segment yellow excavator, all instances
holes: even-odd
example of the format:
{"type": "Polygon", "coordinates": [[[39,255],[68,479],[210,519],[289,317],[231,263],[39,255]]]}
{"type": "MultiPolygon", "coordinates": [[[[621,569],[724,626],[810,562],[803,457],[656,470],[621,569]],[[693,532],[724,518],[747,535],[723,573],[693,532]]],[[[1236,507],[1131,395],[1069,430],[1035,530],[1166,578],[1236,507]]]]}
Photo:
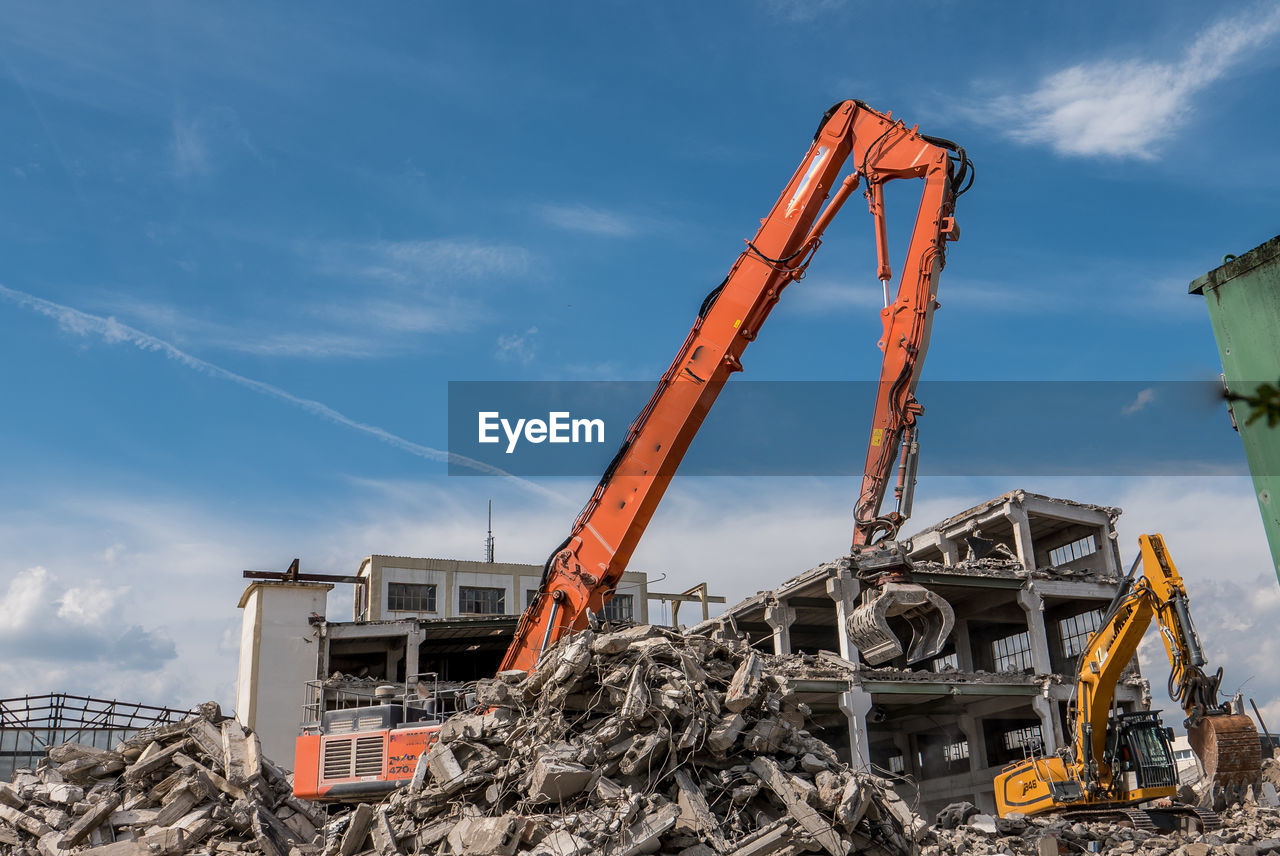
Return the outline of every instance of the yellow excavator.
{"type": "Polygon", "coordinates": [[[1157,711],[1122,712],[1114,708],[1114,689],[1154,617],[1171,663],[1169,692],[1185,711],[1189,743],[1215,786],[1243,789],[1260,778],[1261,746],[1256,728],[1248,715],[1232,714],[1230,706],[1217,701],[1222,668],[1211,676],[1204,671],[1205,657],[1191,619],[1186,588],[1159,534],[1139,536],[1140,552],[1103,620],[1079,657],[1071,745],[1057,755],[1027,758],[1004,768],[995,780],[995,796],[999,815],[1062,813],[1102,819],[1109,815],[1123,815],[1146,826],[1178,813],[1193,814],[1196,810],[1162,807],[1141,811],[1140,804],[1164,800],[1176,794],[1178,783],[1171,745],[1172,731],[1164,727],[1157,711]],[[1143,575],[1134,579],[1140,564],[1143,575]]]}

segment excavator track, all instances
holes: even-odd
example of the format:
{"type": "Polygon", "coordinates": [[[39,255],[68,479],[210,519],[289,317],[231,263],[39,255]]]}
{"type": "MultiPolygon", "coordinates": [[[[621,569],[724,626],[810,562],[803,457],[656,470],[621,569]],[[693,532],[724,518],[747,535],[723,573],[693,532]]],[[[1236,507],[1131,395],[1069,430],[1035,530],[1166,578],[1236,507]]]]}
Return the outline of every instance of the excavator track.
{"type": "Polygon", "coordinates": [[[1069,809],[1054,813],[1060,818],[1075,822],[1105,822],[1112,823],[1129,822],[1136,829],[1157,833],[1177,831],[1186,820],[1198,826],[1201,834],[1221,829],[1221,817],[1213,811],[1184,805],[1174,805],[1165,807],[1155,807],[1146,809],[1129,807],[1069,809]]]}

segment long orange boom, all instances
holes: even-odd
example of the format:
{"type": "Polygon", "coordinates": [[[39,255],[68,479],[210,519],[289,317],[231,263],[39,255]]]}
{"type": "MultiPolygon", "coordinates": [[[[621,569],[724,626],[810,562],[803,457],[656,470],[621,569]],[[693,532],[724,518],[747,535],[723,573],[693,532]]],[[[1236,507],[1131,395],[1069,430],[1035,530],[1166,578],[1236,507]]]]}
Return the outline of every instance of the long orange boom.
{"type": "Polygon", "coordinates": [[[958,186],[973,176],[963,150],[948,141],[930,137],[856,100],[838,102],[824,115],[809,150],[779,198],[722,283],[705,298],[694,325],[649,402],[632,423],[620,448],[563,542],[548,559],[537,596],[522,617],[501,668],[527,670],[564,634],[588,625],[588,610],[598,612],[612,595],[635,548],[693,438],[730,374],[742,370],[741,357],[787,286],[802,277],[832,218],[862,181],[875,225],[879,278],[884,285],[883,335],[878,344],[884,355],[860,494],[855,511],[854,548],[894,537],[909,511],[914,472],[915,422],[922,409],[914,397],[936,303],[937,277],[945,262],[945,243],[959,236],[953,213],[958,186]],[[883,186],[894,179],[924,179],[924,189],[894,301],[889,299],[889,270],[883,186]],[[880,516],[880,509],[900,447],[904,448],[896,510],[880,516]],[[820,211],[851,155],[855,171],[842,181],[824,210],[820,211]]]}

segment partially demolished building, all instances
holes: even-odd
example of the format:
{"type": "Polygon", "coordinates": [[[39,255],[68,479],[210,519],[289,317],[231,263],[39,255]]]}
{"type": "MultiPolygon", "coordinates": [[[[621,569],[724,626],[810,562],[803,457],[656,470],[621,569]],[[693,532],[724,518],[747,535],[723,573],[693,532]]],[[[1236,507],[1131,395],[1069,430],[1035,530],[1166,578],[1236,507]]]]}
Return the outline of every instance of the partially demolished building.
{"type": "MultiPolygon", "coordinates": [[[[314,706],[321,682],[325,692],[372,692],[376,684],[402,684],[428,672],[444,681],[463,682],[493,675],[510,643],[520,615],[540,581],[541,565],[375,555],[364,558],[354,576],[328,578],[355,586],[352,621],[327,620],[328,596],[335,583],[284,575],[275,580],[254,579],[243,592],[239,605],[243,611],[236,707],[238,721],[258,732],[267,754],[291,766],[294,742],[307,705],[314,706]]],[[[693,596],[650,593],[645,572],[626,572],[605,616],[613,620],[647,623],[650,599],[693,596]]]]}
{"type": "MultiPolygon", "coordinates": [[[[870,668],[862,664],[846,623],[861,594],[859,584],[846,560],[821,565],[729,608],[717,618],[693,628],[693,633],[745,635],[756,647],[776,653],[810,653],[826,663],[844,663],[848,679],[811,705],[829,728],[828,737],[842,726],[849,730],[846,750],[855,766],[870,764],[919,782],[921,813],[928,817],[952,801],[969,800],[987,812],[995,810],[992,780],[1001,767],[1031,751],[1052,752],[1069,742],[1068,705],[1073,693],[1076,658],[1118,589],[1121,571],[1115,524],[1121,510],[1014,491],[946,519],[912,537],[911,559],[918,565],[914,580],[945,598],[953,607],[957,622],[946,647],[935,659],[909,667],[901,657],[889,667],[870,668]]],[[[1149,691],[1135,660],[1117,692],[1117,703],[1127,711],[1149,705],[1149,691]]]]}
{"type": "MultiPolygon", "coordinates": [[[[791,680],[812,712],[806,727],[858,767],[871,765],[918,781],[921,814],[930,816],[950,802],[965,800],[994,811],[992,780],[1001,767],[1031,751],[1052,752],[1069,742],[1069,712],[1076,658],[1118,589],[1122,573],[1115,526],[1120,510],[1014,491],[946,519],[911,538],[915,580],[943,597],[953,608],[957,622],[946,646],[933,660],[908,666],[902,658],[877,669],[862,664],[847,623],[860,598],[860,585],[847,561],[825,563],[741,602],[690,629],[691,634],[736,636],[769,653],[805,655],[812,668],[791,680]]],[[[400,682],[424,670],[463,682],[490,675],[506,647],[538,567],[373,556],[357,572],[353,622],[330,622],[323,617],[329,584],[298,581],[255,581],[246,590],[237,718],[258,731],[268,752],[289,763],[306,685],[339,673],[375,683],[400,682]],[[481,614],[475,591],[486,587],[500,592],[489,614],[481,614]]],[[[1147,706],[1150,694],[1133,661],[1116,694],[1125,711],[1147,706]]],[[[607,617],[644,622],[646,600],[663,596],[647,591],[644,574],[627,574],[635,614],[607,617]]]]}

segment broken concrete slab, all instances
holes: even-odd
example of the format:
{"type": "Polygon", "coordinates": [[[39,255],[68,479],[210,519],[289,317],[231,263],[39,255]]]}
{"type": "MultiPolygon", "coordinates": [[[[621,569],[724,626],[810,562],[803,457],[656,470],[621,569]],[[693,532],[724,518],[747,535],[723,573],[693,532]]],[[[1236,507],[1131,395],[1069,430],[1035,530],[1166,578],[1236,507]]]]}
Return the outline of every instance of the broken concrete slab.
{"type": "Polygon", "coordinates": [[[800,799],[795,789],[775,761],[766,757],[759,757],[752,761],[751,768],[770,789],[784,801],[788,812],[804,831],[832,856],[846,856],[849,847],[830,824],[819,815],[817,811],[800,799]]]}
{"type": "Polygon", "coordinates": [[[262,760],[260,740],[256,734],[247,732],[234,721],[222,722],[221,735],[223,754],[223,764],[227,780],[240,787],[251,786],[261,779],[262,773],[262,760]]]}
{"type": "Polygon", "coordinates": [[[595,774],[592,770],[580,764],[548,756],[538,758],[533,767],[529,787],[529,798],[535,803],[562,802],[566,799],[579,793],[589,786],[595,774]]]}
{"type": "Polygon", "coordinates": [[[707,739],[707,747],[716,753],[725,754],[733,747],[746,724],[746,719],[736,712],[725,716],[713,727],[707,739]]]}
{"type": "Polygon", "coordinates": [[[593,845],[588,841],[564,830],[558,830],[550,834],[530,850],[531,856],[586,856],[594,851],[593,845]]]}
{"type": "Polygon", "coordinates": [[[367,803],[360,803],[349,816],[349,820],[345,831],[342,836],[339,851],[339,856],[352,856],[362,850],[365,842],[368,838],[372,824],[374,811],[372,806],[367,803]]]}
{"type": "Polygon", "coordinates": [[[387,816],[386,808],[378,811],[374,817],[371,832],[375,849],[379,856],[399,856],[401,852],[397,840],[396,833],[387,816]]]}
{"type": "Polygon", "coordinates": [[[324,814],[308,803],[291,797],[288,777],[267,759],[259,759],[256,777],[253,771],[257,737],[232,720],[217,728],[205,715],[146,731],[108,751],[74,743],[55,748],[34,772],[18,772],[12,784],[0,786],[0,851],[32,856],[66,856],[90,852],[107,856],[179,856],[200,848],[209,853],[260,852],[269,856],[290,856],[297,847],[310,848],[324,814]],[[226,766],[226,745],[231,745],[232,763],[239,776],[255,779],[250,787],[235,786],[214,771],[226,766]],[[210,739],[210,730],[217,735],[216,745],[210,739]]]}
{"type": "Polygon", "coordinates": [[[461,819],[448,834],[447,839],[452,852],[466,856],[511,856],[519,846],[524,827],[523,822],[513,815],[504,815],[494,818],[468,816],[461,819]]]}
{"type": "Polygon", "coordinates": [[[753,650],[742,662],[735,672],[725,697],[724,708],[734,713],[739,713],[755,705],[762,691],[762,669],[760,656],[753,650]]]}
{"type": "Polygon", "coordinates": [[[117,794],[110,794],[104,798],[90,805],[88,809],[62,836],[59,841],[59,847],[68,848],[75,846],[88,837],[90,833],[104,822],[115,810],[121,804],[121,796],[117,794]]]}

